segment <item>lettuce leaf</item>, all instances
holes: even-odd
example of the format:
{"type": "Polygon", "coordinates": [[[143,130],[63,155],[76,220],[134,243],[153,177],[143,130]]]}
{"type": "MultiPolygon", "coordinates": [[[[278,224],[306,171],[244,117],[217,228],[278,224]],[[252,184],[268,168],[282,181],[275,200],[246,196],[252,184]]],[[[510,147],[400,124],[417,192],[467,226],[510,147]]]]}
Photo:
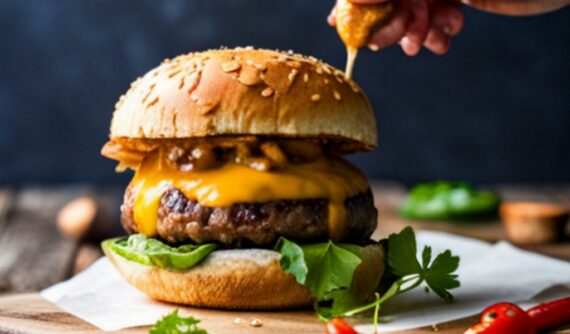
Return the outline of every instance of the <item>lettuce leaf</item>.
{"type": "Polygon", "coordinates": [[[214,244],[209,244],[199,245],[187,244],[177,247],[172,247],[156,239],[148,238],[141,234],[135,234],[125,238],[105,241],[104,246],[108,246],[111,250],[129,260],[146,265],[179,270],[189,269],[198,263],[218,247],[214,244]]]}

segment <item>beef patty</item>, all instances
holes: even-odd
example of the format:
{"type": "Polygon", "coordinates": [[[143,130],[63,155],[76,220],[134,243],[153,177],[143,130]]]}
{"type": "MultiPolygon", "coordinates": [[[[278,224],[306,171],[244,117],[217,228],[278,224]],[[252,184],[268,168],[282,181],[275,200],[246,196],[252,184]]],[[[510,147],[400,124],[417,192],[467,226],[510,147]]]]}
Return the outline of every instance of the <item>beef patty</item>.
{"type": "MultiPolygon", "coordinates": [[[[157,231],[161,239],[172,244],[191,242],[199,243],[214,242],[227,247],[235,247],[252,245],[259,246],[272,246],[280,235],[297,242],[315,242],[328,240],[328,199],[283,200],[258,203],[240,203],[225,207],[207,207],[189,199],[178,188],[170,187],[162,195],[158,211],[157,231]]],[[[362,243],[367,241],[377,225],[377,211],[374,205],[372,193],[369,189],[367,191],[346,199],[344,204],[346,208],[348,226],[342,241],[349,243],[362,243]]],[[[136,193],[130,186],[126,191],[123,205],[121,209],[121,220],[124,228],[130,233],[138,233],[137,227],[134,221],[133,211],[136,193]]]]}

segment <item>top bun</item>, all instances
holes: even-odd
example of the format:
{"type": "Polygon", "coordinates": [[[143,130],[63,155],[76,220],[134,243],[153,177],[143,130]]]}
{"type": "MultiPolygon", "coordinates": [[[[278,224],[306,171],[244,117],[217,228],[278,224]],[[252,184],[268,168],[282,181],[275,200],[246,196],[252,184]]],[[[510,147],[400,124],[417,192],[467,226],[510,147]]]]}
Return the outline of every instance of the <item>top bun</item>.
{"type": "Polygon", "coordinates": [[[366,96],[355,82],[345,78],[343,72],[314,58],[286,52],[248,48],[214,50],[187,54],[164,62],[134,82],[129,90],[117,103],[111,126],[111,139],[124,138],[136,139],[191,138],[234,135],[265,135],[275,137],[286,137],[316,139],[337,144],[342,151],[349,152],[372,149],[377,143],[376,121],[369,102],[366,96]]]}

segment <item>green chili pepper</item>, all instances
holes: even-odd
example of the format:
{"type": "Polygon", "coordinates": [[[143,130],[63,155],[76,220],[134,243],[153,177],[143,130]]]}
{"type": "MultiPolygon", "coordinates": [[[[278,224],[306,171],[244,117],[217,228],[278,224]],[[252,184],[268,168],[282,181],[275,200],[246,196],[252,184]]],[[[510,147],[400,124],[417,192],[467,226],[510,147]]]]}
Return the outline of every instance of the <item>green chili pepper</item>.
{"type": "Polygon", "coordinates": [[[420,184],[412,188],[400,209],[400,214],[405,217],[415,219],[454,219],[469,218],[495,214],[500,203],[500,198],[496,193],[489,191],[478,191],[468,184],[464,182],[435,181],[435,182],[420,184]]]}

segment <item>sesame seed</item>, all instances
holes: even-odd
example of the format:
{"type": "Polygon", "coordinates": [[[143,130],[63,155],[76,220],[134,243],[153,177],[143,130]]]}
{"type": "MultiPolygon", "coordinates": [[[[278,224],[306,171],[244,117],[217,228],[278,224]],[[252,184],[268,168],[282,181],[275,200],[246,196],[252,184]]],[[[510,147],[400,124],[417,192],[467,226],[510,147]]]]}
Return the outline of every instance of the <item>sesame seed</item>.
{"type": "Polygon", "coordinates": [[[178,69],[178,70],[172,72],[168,74],[168,78],[172,78],[180,73],[183,70],[178,69]]]}
{"type": "Polygon", "coordinates": [[[240,64],[234,61],[230,61],[222,64],[222,70],[227,73],[230,72],[232,72],[237,70],[240,68],[240,64]]]}
{"type": "Polygon", "coordinates": [[[195,94],[193,94],[190,96],[191,100],[196,102],[198,100],[198,96],[195,94]]]}
{"type": "Polygon", "coordinates": [[[147,106],[147,108],[152,106],[159,102],[159,97],[156,97],[155,99],[150,102],[147,106]]]}
{"type": "Polygon", "coordinates": [[[235,318],[233,321],[234,326],[235,325],[239,325],[242,324],[243,320],[244,319],[242,319],[238,317],[239,318],[235,318]]]}
{"type": "Polygon", "coordinates": [[[322,75],[323,73],[323,71],[321,67],[317,67],[316,72],[317,74],[322,75]]]}
{"type": "Polygon", "coordinates": [[[261,93],[261,94],[263,97],[267,97],[271,96],[274,92],[272,88],[270,87],[268,87],[264,89],[261,93]]]}
{"type": "Polygon", "coordinates": [[[297,69],[301,67],[301,63],[298,61],[295,60],[287,62],[287,66],[288,64],[289,66],[297,69]]]}
{"type": "Polygon", "coordinates": [[[261,64],[255,64],[254,67],[261,71],[266,71],[267,69],[267,67],[265,65],[261,64]]]}
{"type": "Polygon", "coordinates": [[[321,96],[318,94],[313,94],[311,97],[311,101],[316,102],[320,100],[321,96]]]}
{"type": "Polygon", "coordinates": [[[257,318],[252,318],[250,321],[250,326],[255,327],[261,327],[263,324],[261,320],[257,318]]]}
{"type": "Polygon", "coordinates": [[[307,73],[305,73],[303,77],[304,82],[308,82],[309,80],[309,74],[307,73]]]}
{"type": "Polygon", "coordinates": [[[289,81],[293,81],[298,73],[298,70],[294,69],[292,69],[288,76],[289,81]]]}
{"type": "Polygon", "coordinates": [[[334,90],[333,94],[335,99],[339,101],[341,100],[341,96],[339,92],[335,90],[334,90]]]}

